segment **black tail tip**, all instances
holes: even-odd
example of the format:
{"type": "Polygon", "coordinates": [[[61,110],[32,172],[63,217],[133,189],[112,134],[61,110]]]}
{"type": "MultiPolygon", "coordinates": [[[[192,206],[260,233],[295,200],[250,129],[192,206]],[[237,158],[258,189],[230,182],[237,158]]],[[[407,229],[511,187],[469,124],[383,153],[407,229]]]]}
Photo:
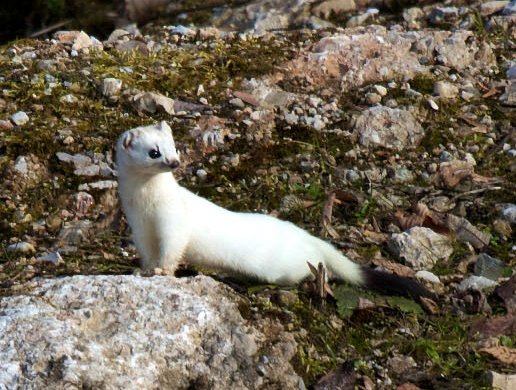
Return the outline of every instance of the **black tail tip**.
{"type": "Polygon", "coordinates": [[[429,298],[433,300],[437,300],[437,296],[417,281],[407,277],[400,276],[390,273],[377,270],[370,268],[363,268],[365,280],[364,284],[369,288],[378,292],[389,295],[399,295],[409,297],[417,301],[421,301],[421,298],[429,298]]]}

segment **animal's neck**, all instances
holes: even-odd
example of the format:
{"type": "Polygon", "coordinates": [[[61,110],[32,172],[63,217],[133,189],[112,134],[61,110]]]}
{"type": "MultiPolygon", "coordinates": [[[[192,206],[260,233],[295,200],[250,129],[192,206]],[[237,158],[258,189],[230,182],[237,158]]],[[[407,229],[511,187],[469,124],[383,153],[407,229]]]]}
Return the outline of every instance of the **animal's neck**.
{"type": "Polygon", "coordinates": [[[145,190],[149,189],[163,191],[175,191],[179,186],[172,173],[170,172],[165,172],[154,174],[150,174],[143,172],[128,172],[122,169],[119,173],[119,180],[126,189],[135,190],[145,190]]]}

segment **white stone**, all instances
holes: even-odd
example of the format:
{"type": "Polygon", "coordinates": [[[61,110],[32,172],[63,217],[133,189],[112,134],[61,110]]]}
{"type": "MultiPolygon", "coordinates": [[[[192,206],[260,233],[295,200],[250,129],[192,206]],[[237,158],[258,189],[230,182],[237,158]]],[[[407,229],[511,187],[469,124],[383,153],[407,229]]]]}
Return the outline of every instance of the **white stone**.
{"type": "Polygon", "coordinates": [[[25,156],[18,156],[15,162],[14,169],[18,172],[23,175],[26,175],[28,172],[28,164],[25,156]]]}
{"type": "Polygon", "coordinates": [[[119,79],[113,78],[109,77],[111,78],[104,78],[102,81],[101,88],[101,92],[104,96],[108,97],[112,97],[118,95],[122,87],[122,81],[119,79]]]}
{"type": "Polygon", "coordinates": [[[13,123],[18,126],[21,126],[25,124],[29,121],[29,118],[27,114],[23,111],[19,111],[19,112],[14,113],[10,118],[13,123]]]}
{"type": "Polygon", "coordinates": [[[452,83],[445,81],[438,81],[434,83],[434,87],[433,88],[434,94],[442,98],[454,98],[458,96],[459,91],[457,87],[452,83]]]}
{"type": "Polygon", "coordinates": [[[490,279],[480,276],[473,275],[464,279],[459,285],[458,290],[463,292],[471,289],[478,290],[482,290],[496,286],[498,283],[490,279]]]}
{"type": "Polygon", "coordinates": [[[425,270],[421,270],[417,272],[416,271],[415,277],[435,284],[440,284],[441,282],[438,276],[431,272],[425,270]]]}

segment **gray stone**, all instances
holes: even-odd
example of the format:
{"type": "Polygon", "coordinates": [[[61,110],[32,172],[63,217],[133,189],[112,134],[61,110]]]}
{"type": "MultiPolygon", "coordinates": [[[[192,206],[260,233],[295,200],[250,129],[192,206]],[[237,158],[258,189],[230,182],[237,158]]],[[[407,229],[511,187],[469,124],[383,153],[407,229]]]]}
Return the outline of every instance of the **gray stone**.
{"type": "Polygon", "coordinates": [[[99,166],[95,164],[91,164],[91,165],[82,166],[77,168],[74,170],[74,174],[80,176],[98,176],[100,173],[100,168],[99,166]]]}
{"type": "Polygon", "coordinates": [[[234,106],[240,108],[245,108],[245,105],[243,101],[239,98],[234,98],[230,100],[229,103],[234,106]]]}
{"type": "Polygon", "coordinates": [[[452,244],[449,238],[443,235],[439,234],[428,228],[422,227],[414,227],[405,232],[397,234],[393,234],[388,244],[389,248],[398,259],[402,259],[416,270],[427,270],[431,269],[440,261],[447,261],[453,250],[452,244]]]}
{"type": "Polygon", "coordinates": [[[117,188],[118,184],[117,181],[111,180],[101,180],[94,182],[90,183],[86,183],[79,185],[78,190],[81,191],[88,191],[92,189],[103,190],[117,188]]]}
{"type": "Polygon", "coordinates": [[[509,1],[489,1],[482,3],[480,6],[480,14],[483,16],[488,16],[501,11],[509,4],[509,1]]]}
{"type": "Polygon", "coordinates": [[[489,371],[488,377],[491,387],[500,390],[514,390],[516,387],[516,374],[504,374],[498,373],[494,371],[489,371]]]}
{"type": "Polygon", "coordinates": [[[18,126],[21,126],[27,123],[28,123],[29,119],[28,115],[23,111],[19,111],[19,112],[14,113],[10,118],[13,123],[18,126]]]}
{"type": "Polygon", "coordinates": [[[73,163],[75,168],[78,168],[86,166],[91,164],[92,163],[92,159],[86,155],[80,154],[71,155],[67,153],[63,152],[58,152],[57,151],[56,156],[60,161],[69,163],[73,163]]]}
{"type": "Polygon", "coordinates": [[[516,1],[514,0],[512,0],[503,10],[503,15],[507,15],[508,16],[512,15],[516,15],[516,1]]]}
{"type": "Polygon", "coordinates": [[[36,251],[33,245],[27,242],[22,241],[12,244],[8,245],[6,249],[9,252],[32,253],[36,251]]]}
{"type": "Polygon", "coordinates": [[[360,144],[366,147],[374,148],[381,147],[397,151],[401,151],[407,148],[415,147],[420,143],[424,136],[424,130],[420,124],[409,111],[395,108],[391,108],[379,105],[368,109],[364,111],[355,119],[354,130],[360,144]]]}
{"type": "Polygon", "coordinates": [[[503,104],[510,106],[516,106],[516,81],[512,79],[511,79],[508,86],[506,88],[504,94],[501,95],[499,99],[503,104]]]}
{"type": "Polygon", "coordinates": [[[157,93],[147,92],[144,93],[140,93],[133,97],[134,106],[138,111],[143,112],[147,112],[153,114],[159,112],[164,112],[170,115],[175,115],[174,100],[163,95],[157,93]]]}
{"type": "Polygon", "coordinates": [[[192,278],[117,276],[79,276],[54,279],[40,279],[30,285],[30,293],[3,298],[0,302],[0,388],[43,389],[95,388],[102,389],[167,389],[209,388],[213,389],[298,388],[303,384],[289,362],[296,350],[296,344],[292,336],[265,322],[260,331],[248,327],[238,311],[237,298],[229,287],[203,276],[192,278]],[[261,358],[265,347],[267,352],[267,364],[261,358]],[[256,368],[263,364],[260,374],[256,368]]]}
{"type": "Polygon", "coordinates": [[[504,262],[496,258],[490,256],[484,253],[479,255],[474,267],[474,274],[477,276],[481,276],[495,281],[502,276],[506,265],[504,262]]]}
{"type": "Polygon", "coordinates": [[[486,289],[491,288],[498,284],[494,281],[485,277],[472,275],[466,278],[458,285],[457,290],[464,292],[471,289],[474,290],[482,290],[486,289]]]}
{"type": "Polygon", "coordinates": [[[454,20],[458,18],[459,10],[457,7],[438,7],[433,9],[432,9],[428,17],[430,22],[437,25],[454,20]]]}
{"type": "Polygon", "coordinates": [[[90,236],[93,228],[93,223],[89,220],[83,219],[85,220],[76,220],[65,222],[63,227],[59,233],[59,241],[67,245],[76,245],[87,240],[90,236]]]}
{"type": "Polygon", "coordinates": [[[48,262],[57,265],[64,263],[64,261],[59,253],[60,252],[50,252],[36,257],[36,261],[44,263],[44,262],[48,262]]]}
{"type": "Polygon", "coordinates": [[[501,211],[501,214],[505,220],[512,224],[516,224],[516,205],[514,204],[507,204],[505,205],[504,205],[501,211]]]}

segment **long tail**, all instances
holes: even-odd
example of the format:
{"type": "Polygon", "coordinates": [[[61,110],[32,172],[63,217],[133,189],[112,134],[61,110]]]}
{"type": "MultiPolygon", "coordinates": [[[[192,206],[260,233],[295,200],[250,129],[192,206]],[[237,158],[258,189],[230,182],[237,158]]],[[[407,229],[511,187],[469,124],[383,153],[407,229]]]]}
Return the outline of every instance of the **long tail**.
{"type": "Polygon", "coordinates": [[[367,268],[352,261],[343,255],[335,248],[322,240],[321,248],[325,255],[325,264],[334,278],[347,281],[354,284],[358,284],[384,294],[391,295],[402,295],[420,301],[422,297],[436,299],[435,295],[418,282],[412,279],[385,272],[367,268]]]}

